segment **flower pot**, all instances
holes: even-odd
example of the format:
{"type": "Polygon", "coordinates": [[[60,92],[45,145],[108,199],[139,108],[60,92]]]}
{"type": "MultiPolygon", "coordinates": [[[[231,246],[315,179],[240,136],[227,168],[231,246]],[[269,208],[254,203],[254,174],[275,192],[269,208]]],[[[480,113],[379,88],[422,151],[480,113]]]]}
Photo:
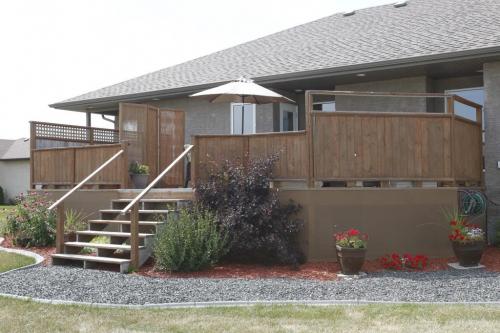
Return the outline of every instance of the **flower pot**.
{"type": "Polygon", "coordinates": [[[338,262],[340,263],[342,273],[346,275],[355,275],[359,273],[364,263],[365,259],[366,252],[366,248],[354,249],[356,248],[347,248],[336,245],[337,255],[338,262]]]}
{"type": "Polygon", "coordinates": [[[485,241],[481,240],[483,241],[463,242],[452,241],[452,245],[453,249],[455,255],[458,259],[460,266],[467,267],[478,266],[485,248],[485,241]]]}
{"type": "Polygon", "coordinates": [[[145,174],[132,174],[130,175],[135,189],[142,189],[147,188],[149,175],[145,174]]]}

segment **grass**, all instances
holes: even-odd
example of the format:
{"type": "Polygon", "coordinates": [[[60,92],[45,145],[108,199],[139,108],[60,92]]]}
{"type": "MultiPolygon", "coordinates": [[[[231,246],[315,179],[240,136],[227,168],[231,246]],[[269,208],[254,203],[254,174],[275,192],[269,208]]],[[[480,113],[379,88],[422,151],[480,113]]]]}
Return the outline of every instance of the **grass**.
{"type": "Polygon", "coordinates": [[[0,252],[0,273],[25,266],[35,263],[35,259],[27,256],[21,255],[16,253],[0,252]]]}
{"type": "Polygon", "coordinates": [[[0,298],[0,332],[158,332],[334,332],[446,332],[489,332],[496,331],[500,324],[500,306],[427,305],[374,305],[352,306],[267,306],[185,309],[146,309],[142,310],[93,308],[89,307],[39,304],[33,302],[0,298]]]}

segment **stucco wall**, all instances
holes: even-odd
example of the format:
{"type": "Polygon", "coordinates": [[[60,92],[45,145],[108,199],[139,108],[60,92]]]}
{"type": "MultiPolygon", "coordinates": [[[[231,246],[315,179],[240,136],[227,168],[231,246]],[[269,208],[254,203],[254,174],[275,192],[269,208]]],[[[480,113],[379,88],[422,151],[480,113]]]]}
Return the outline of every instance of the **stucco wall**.
{"type": "MultiPolygon", "coordinates": [[[[305,228],[301,236],[301,243],[309,261],[329,261],[336,260],[333,236],[335,232],[346,230],[350,228],[356,228],[370,235],[367,256],[373,259],[395,251],[401,253],[419,253],[434,257],[448,257],[453,255],[448,238],[449,227],[443,216],[443,208],[457,208],[457,188],[451,188],[423,189],[425,188],[399,189],[389,188],[385,189],[359,188],[325,189],[280,190],[280,199],[283,203],[291,199],[303,206],[299,216],[305,221],[305,228]]],[[[475,222],[481,225],[485,222],[478,218],[475,222]]]]}
{"type": "MultiPolygon", "coordinates": [[[[467,76],[450,78],[438,79],[430,79],[430,92],[443,93],[447,90],[482,87],[483,85],[483,75],[476,75],[474,76],[467,76]]],[[[440,98],[435,98],[431,103],[428,112],[444,113],[445,108],[444,100],[440,98]]]]}
{"type": "MultiPolygon", "coordinates": [[[[486,189],[489,198],[500,204],[500,170],[497,164],[500,159],[500,62],[495,63],[488,63],[484,65],[484,77],[485,99],[484,111],[485,113],[485,147],[484,151],[485,157],[485,167],[486,171],[485,175],[486,189]]],[[[488,211],[488,219],[490,240],[492,240],[495,226],[500,220],[500,207],[490,204],[488,211]]]]}
{"type": "Polygon", "coordinates": [[[25,193],[29,189],[30,171],[30,167],[29,160],[5,160],[0,162],[0,185],[3,189],[6,202],[7,200],[12,200],[21,193],[25,193]]]}
{"type": "MultiPolygon", "coordinates": [[[[424,98],[396,98],[382,97],[336,96],[336,107],[337,111],[365,111],[388,112],[426,112],[428,101],[424,98]]],[[[335,90],[344,91],[367,91],[390,92],[419,92],[423,93],[428,91],[428,79],[424,76],[413,77],[390,80],[365,82],[352,84],[340,85],[336,85],[335,90]]]]}
{"type": "MultiPolygon", "coordinates": [[[[191,140],[191,136],[197,134],[230,134],[231,127],[230,120],[230,103],[211,103],[190,98],[178,98],[176,99],[167,99],[152,103],[148,103],[164,108],[172,108],[181,110],[185,112],[186,122],[185,140],[188,144],[191,140]]],[[[257,133],[273,131],[273,109],[272,104],[256,105],[256,129],[257,133]]]]}

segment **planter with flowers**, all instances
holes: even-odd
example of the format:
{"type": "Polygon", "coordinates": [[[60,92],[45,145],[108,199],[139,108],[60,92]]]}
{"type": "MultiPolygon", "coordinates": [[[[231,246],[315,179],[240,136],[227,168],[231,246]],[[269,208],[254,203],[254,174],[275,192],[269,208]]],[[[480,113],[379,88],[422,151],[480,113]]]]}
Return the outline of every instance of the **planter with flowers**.
{"type": "Polygon", "coordinates": [[[359,273],[364,263],[366,254],[368,236],[355,229],[350,229],[344,232],[340,232],[335,234],[337,258],[340,264],[342,273],[346,275],[355,275],[359,273]]]}
{"type": "Polygon", "coordinates": [[[142,189],[146,188],[148,184],[149,174],[149,166],[142,164],[141,164],[136,161],[131,163],[129,167],[129,172],[135,189],[142,189]]]}
{"type": "Polygon", "coordinates": [[[449,222],[451,229],[449,236],[455,256],[456,256],[459,262],[460,266],[467,267],[473,267],[479,265],[483,253],[486,245],[485,240],[485,234],[483,230],[476,225],[471,224],[467,222],[466,217],[457,213],[455,213],[449,216],[449,222]]]}

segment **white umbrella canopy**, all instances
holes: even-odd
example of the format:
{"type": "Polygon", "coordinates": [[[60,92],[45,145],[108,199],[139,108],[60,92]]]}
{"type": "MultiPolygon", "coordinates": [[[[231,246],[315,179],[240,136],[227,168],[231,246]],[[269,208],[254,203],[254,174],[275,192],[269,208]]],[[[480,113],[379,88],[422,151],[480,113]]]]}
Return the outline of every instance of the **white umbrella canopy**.
{"type": "Polygon", "coordinates": [[[283,103],[295,103],[294,101],[259,85],[254,83],[251,79],[240,78],[238,80],[194,94],[189,96],[198,99],[206,100],[212,103],[248,103],[252,104],[283,103]]]}

